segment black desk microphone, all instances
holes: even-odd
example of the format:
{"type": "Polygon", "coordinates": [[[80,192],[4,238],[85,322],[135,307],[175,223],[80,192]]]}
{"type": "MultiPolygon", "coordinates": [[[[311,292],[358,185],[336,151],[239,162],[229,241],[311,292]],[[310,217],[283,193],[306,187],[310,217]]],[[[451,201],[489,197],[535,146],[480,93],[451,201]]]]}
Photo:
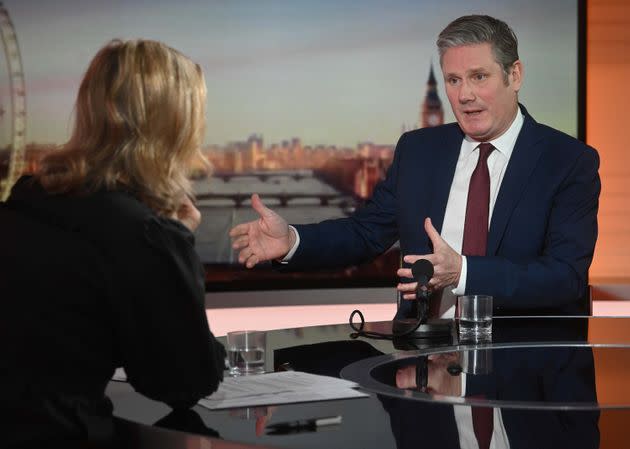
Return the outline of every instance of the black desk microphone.
{"type": "Polygon", "coordinates": [[[412,317],[400,319],[394,319],[392,322],[392,333],[388,334],[372,331],[363,331],[365,321],[361,312],[358,310],[353,311],[348,322],[355,332],[350,336],[353,338],[363,336],[371,338],[389,338],[394,340],[394,346],[408,338],[450,338],[452,325],[452,320],[446,320],[436,319],[428,320],[429,300],[429,293],[428,289],[422,287],[427,287],[430,280],[434,274],[434,268],[430,261],[426,259],[420,259],[412,264],[411,269],[414,281],[417,282],[415,305],[416,317],[412,317]],[[361,322],[358,329],[353,322],[354,315],[359,315],[361,322]]]}
{"type": "Polygon", "coordinates": [[[407,337],[414,338],[445,337],[450,337],[452,324],[451,320],[435,319],[428,320],[428,314],[430,297],[428,289],[422,287],[427,287],[430,280],[434,274],[434,268],[431,262],[425,259],[420,259],[412,264],[411,269],[414,281],[417,282],[416,297],[416,318],[395,319],[392,323],[393,333],[397,335],[403,334],[407,337]]]}
{"type": "Polygon", "coordinates": [[[434,268],[431,262],[426,259],[420,259],[412,264],[411,269],[414,281],[418,282],[418,291],[420,291],[422,287],[426,287],[428,283],[433,276],[434,272],[434,268]]]}

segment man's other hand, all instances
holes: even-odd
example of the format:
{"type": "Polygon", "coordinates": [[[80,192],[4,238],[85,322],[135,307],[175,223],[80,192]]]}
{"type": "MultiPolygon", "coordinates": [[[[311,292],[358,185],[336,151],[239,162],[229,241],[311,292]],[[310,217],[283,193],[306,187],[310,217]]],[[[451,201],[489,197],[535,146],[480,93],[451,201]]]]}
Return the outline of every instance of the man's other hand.
{"type": "MultiPolygon", "coordinates": [[[[434,254],[418,255],[408,255],[404,256],[404,261],[411,264],[420,259],[426,259],[432,263],[434,267],[434,274],[428,285],[429,290],[438,290],[450,286],[455,286],[458,284],[462,265],[462,256],[453,250],[440,235],[433,226],[430,218],[425,218],[424,227],[433,245],[434,250],[434,254]]],[[[397,290],[403,293],[403,299],[416,299],[417,282],[402,282],[397,285],[397,290]]],[[[396,271],[398,276],[404,278],[414,278],[410,268],[401,268],[396,271]]]]}
{"type": "Polygon", "coordinates": [[[264,261],[284,258],[295,242],[295,235],[290,229],[286,220],[263,204],[258,194],[253,194],[251,198],[253,209],[259,214],[259,219],[251,222],[240,224],[231,229],[229,233],[232,240],[232,246],[235,250],[239,250],[238,260],[248,268],[252,268],[257,264],[264,261]]]}

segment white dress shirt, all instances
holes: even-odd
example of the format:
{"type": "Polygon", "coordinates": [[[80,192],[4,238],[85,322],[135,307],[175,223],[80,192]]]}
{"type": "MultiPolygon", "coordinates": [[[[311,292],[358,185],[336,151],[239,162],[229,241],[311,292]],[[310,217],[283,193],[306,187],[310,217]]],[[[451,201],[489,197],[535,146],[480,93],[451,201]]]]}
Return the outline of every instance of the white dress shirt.
{"type": "MultiPolygon", "coordinates": [[[[479,155],[478,147],[479,143],[466,136],[462,143],[448,199],[441,233],[441,237],[457,252],[461,254],[468,193],[470,179],[478,161],[479,155]]],[[[509,128],[499,137],[489,142],[494,146],[495,150],[491,152],[487,160],[490,178],[490,198],[488,223],[490,224],[494,207],[503,178],[517,138],[523,124],[523,116],[519,108],[517,114],[509,128]]],[[[454,317],[456,296],[465,294],[466,290],[467,262],[466,257],[463,257],[459,284],[453,289],[445,288],[438,304],[432,305],[432,309],[437,311],[437,316],[447,318],[454,317]]]]}
{"type": "MultiPolygon", "coordinates": [[[[474,430],[472,412],[472,408],[468,406],[454,405],[454,414],[457,427],[460,445],[460,449],[479,449],[479,445],[474,430]]],[[[493,427],[489,449],[509,449],[510,445],[507,433],[502,417],[502,408],[493,408],[493,427]]],[[[460,376],[462,386],[461,391],[466,392],[466,374],[462,372],[460,376]]]]}
{"type": "MultiPolygon", "coordinates": [[[[461,449],[479,449],[479,445],[476,437],[474,431],[472,413],[471,407],[465,406],[455,405],[454,410],[455,418],[458,431],[459,440],[461,449]]],[[[504,425],[500,408],[493,408],[493,428],[490,443],[490,449],[509,449],[510,447],[508,435],[504,425]]]]}

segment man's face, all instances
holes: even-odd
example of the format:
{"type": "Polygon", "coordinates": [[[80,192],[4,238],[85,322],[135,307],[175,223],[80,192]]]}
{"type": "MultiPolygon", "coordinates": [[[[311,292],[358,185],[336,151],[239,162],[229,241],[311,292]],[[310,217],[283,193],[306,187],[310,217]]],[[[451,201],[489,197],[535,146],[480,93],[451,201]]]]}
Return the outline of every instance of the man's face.
{"type": "Polygon", "coordinates": [[[512,65],[506,84],[502,68],[495,60],[490,43],[478,44],[454,47],[447,50],[442,57],[441,65],[444,77],[447,95],[453,111],[460,126],[467,135],[480,142],[489,141],[498,137],[508,129],[516,114],[518,106],[517,94],[520,88],[522,79],[522,67],[519,60],[512,65]]]}

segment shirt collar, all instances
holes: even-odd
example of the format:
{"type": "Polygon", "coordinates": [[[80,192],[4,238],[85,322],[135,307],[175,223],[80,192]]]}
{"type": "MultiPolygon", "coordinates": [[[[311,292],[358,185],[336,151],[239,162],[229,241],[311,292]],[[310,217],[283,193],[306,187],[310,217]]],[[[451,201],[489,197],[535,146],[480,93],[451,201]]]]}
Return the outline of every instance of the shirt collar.
{"type": "MultiPolygon", "coordinates": [[[[523,125],[524,118],[519,106],[515,118],[509,128],[500,136],[490,141],[493,146],[509,160],[517,138],[523,125]]],[[[467,156],[471,154],[478,146],[480,142],[474,140],[467,135],[464,137],[463,148],[463,153],[467,156]]]]}

